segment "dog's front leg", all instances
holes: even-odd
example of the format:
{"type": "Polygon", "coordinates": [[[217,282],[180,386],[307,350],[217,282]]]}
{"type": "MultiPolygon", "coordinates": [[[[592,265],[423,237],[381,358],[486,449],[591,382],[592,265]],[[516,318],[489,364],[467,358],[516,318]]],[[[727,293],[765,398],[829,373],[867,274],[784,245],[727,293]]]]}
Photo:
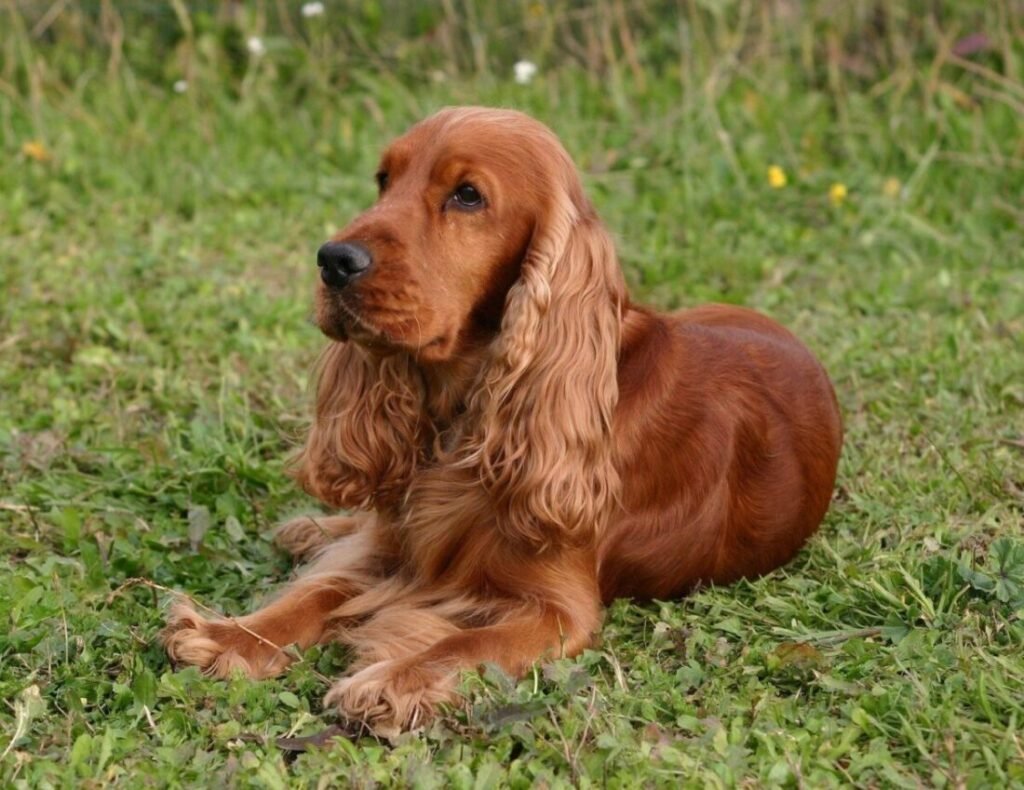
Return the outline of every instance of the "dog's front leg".
{"type": "Polygon", "coordinates": [[[424,723],[435,713],[440,704],[457,702],[459,677],[462,671],[476,669],[485,663],[494,663],[513,676],[521,676],[535,661],[575,655],[589,644],[600,624],[600,610],[596,597],[571,615],[533,603],[511,609],[499,623],[473,628],[459,628],[444,622],[426,610],[418,614],[412,609],[383,610],[369,624],[375,634],[394,634],[389,622],[407,631],[408,624],[419,622],[425,630],[414,636],[428,640],[430,631],[436,635],[447,633],[428,647],[404,655],[400,644],[385,636],[382,645],[374,644],[373,635],[362,629],[354,630],[349,641],[373,663],[363,660],[363,667],[350,676],[338,681],[327,695],[325,703],[337,706],[346,718],[362,722],[379,734],[389,736],[424,723]],[[373,656],[393,656],[399,656],[373,661],[373,656]]]}
{"type": "Polygon", "coordinates": [[[390,562],[388,544],[373,518],[364,521],[360,529],[336,540],[322,551],[314,562],[272,602],[255,612],[240,618],[205,617],[190,603],[178,602],[172,608],[161,640],[174,663],[200,666],[207,674],[225,678],[237,670],[252,678],[265,678],[280,674],[292,661],[295,655],[287,649],[293,645],[303,650],[328,637],[339,606],[365,591],[379,580],[382,568],[390,562]]]}

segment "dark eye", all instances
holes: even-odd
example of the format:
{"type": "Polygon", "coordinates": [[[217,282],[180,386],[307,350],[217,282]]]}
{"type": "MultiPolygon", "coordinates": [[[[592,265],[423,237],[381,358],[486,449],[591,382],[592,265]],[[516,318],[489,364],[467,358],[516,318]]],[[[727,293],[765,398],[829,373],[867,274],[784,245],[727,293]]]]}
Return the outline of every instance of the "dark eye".
{"type": "Polygon", "coordinates": [[[379,191],[383,192],[387,188],[389,180],[388,172],[384,171],[380,171],[376,173],[375,177],[378,185],[379,191]]]}
{"type": "Polygon", "coordinates": [[[467,183],[458,186],[453,193],[453,198],[456,204],[463,208],[477,208],[483,205],[483,197],[475,187],[467,183]]]}

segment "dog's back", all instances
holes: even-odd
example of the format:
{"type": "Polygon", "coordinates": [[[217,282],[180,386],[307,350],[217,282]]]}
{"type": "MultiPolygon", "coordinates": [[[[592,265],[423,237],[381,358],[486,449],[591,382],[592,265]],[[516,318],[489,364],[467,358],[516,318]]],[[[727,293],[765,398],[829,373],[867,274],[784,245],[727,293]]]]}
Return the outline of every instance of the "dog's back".
{"type": "Polygon", "coordinates": [[[789,560],[819,525],[831,499],[841,443],[841,423],[834,391],[822,366],[797,338],[771,319],[748,309],[725,305],[710,305],[662,317],[644,310],[631,310],[626,321],[620,365],[620,400],[616,418],[616,457],[623,483],[622,507],[602,539],[599,552],[602,595],[606,601],[620,596],[668,598],[682,593],[700,583],[727,583],[741,577],[765,573],[789,560]]]}

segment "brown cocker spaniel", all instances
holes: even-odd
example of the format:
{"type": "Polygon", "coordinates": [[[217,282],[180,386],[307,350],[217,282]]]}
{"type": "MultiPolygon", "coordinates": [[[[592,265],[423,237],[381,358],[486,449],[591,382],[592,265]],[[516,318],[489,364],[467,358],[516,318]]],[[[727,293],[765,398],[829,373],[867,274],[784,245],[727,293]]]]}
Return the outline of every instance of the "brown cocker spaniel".
{"type": "Polygon", "coordinates": [[[297,519],[280,528],[279,545],[313,561],[272,603],[245,618],[207,619],[186,603],[175,605],[163,638],[171,658],[223,677],[236,670],[259,679],[282,673],[298,649],[336,639],[352,647],[351,671],[331,688],[326,702],[384,734],[419,725],[456,696],[460,672],[490,661],[517,675],[544,658],[575,655],[590,644],[601,625],[602,605],[620,597],[670,599],[702,584],[721,584],[770,571],[789,560],[819,525],[831,500],[841,442],[841,422],[833,389],[822,366],[792,334],[765,316],[738,307],[711,305],[664,315],[630,302],[610,237],[584,194],[574,163],[549,128],[516,111],[451,107],[418,124],[385,151],[378,174],[378,202],[320,249],[316,321],[331,341],[322,356],[313,426],[296,467],[297,480],[312,496],[352,514],[297,519]]]}

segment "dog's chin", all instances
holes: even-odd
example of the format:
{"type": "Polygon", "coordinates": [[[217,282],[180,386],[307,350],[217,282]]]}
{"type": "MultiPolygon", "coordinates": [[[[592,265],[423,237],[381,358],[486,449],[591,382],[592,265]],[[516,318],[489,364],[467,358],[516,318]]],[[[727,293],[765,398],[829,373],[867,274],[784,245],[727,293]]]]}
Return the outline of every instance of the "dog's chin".
{"type": "Polygon", "coordinates": [[[457,334],[453,332],[441,334],[425,343],[410,342],[406,339],[386,330],[374,327],[360,319],[350,308],[341,310],[321,311],[317,317],[316,323],[321,332],[330,339],[339,342],[353,342],[375,355],[384,356],[401,352],[410,354],[424,362],[443,362],[450,359],[455,349],[452,341],[457,334]]]}
{"type": "Polygon", "coordinates": [[[379,345],[383,340],[381,333],[373,329],[361,320],[355,311],[338,300],[320,298],[316,307],[315,323],[324,335],[332,340],[340,342],[352,341],[366,346],[379,345]]]}
{"type": "Polygon", "coordinates": [[[322,334],[333,341],[342,342],[348,341],[349,337],[348,331],[344,324],[340,322],[326,322],[317,320],[316,324],[322,334]]]}
{"type": "Polygon", "coordinates": [[[371,328],[362,323],[351,314],[320,316],[316,323],[321,332],[330,339],[339,342],[352,342],[377,355],[384,356],[404,350],[409,351],[402,343],[398,342],[381,332],[371,328]]]}

